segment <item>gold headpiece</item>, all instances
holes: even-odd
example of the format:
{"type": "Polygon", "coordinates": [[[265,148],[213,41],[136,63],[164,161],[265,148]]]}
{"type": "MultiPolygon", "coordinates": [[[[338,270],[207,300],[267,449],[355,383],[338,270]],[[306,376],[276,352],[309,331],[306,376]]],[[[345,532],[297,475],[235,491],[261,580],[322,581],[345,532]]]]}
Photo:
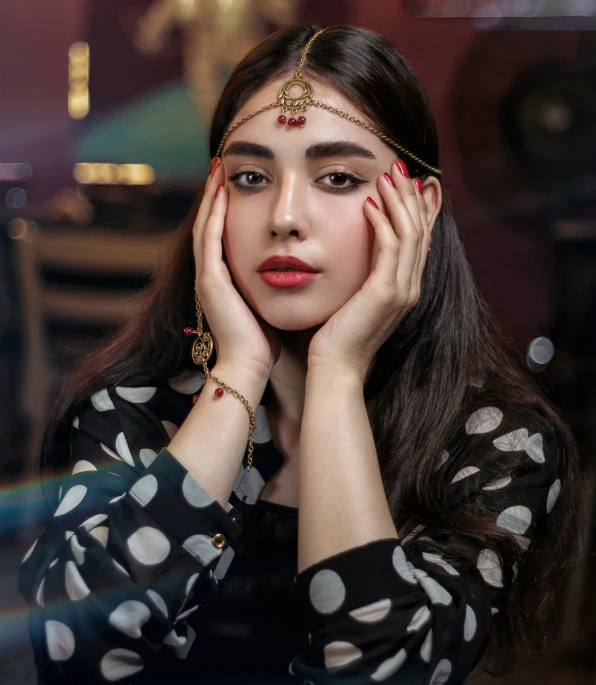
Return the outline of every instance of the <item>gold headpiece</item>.
{"type": "Polygon", "coordinates": [[[301,72],[308,51],[315,39],[327,29],[325,28],[315,33],[309,40],[304,48],[294,77],[285,83],[279,91],[277,100],[262,107],[241,119],[226,132],[219,145],[215,156],[219,157],[224,144],[229,135],[241,125],[258,114],[276,107],[282,107],[282,114],[278,116],[277,122],[281,125],[287,125],[291,127],[303,127],[306,123],[306,117],[302,114],[296,118],[297,113],[307,111],[308,106],[316,106],[336,114],[349,121],[354,123],[375,134],[387,143],[434,173],[439,175],[443,173],[437,168],[431,166],[390,138],[371,126],[355,117],[351,116],[336,108],[325,104],[313,98],[313,90],[311,84],[302,78],[301,72]],[[284,114],[289,109],[292,115],[288,120],[284,114]],[[301,91],[296,95],[292,95],[291,89],[301,91]]]}

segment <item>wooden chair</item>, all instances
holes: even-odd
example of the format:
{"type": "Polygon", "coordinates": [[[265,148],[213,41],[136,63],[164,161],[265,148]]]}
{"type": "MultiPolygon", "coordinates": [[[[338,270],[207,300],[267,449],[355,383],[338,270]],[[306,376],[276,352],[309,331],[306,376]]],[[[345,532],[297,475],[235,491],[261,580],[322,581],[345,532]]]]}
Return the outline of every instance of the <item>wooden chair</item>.
{"type": "Polygon", "coordinates": [[[166,246],[170,233],[119,233],[98,227],[78,228],[43,227],[34,221],[20,218],[12,221],[8,226],[9,234],[14,240],[21,295],[26,344],[24,359],[21,405],[30,426],[30,433],[26,442],[27,458],[32,464],[36,461],[48,412],[48,400],[57,376],[48,348],[47,325],[49,321],[110,329],[125,321],[134,305],[134,296],[138,288],[91,287],[49,282],[43,278],[44,270],[101,277],[104,284],[111,279],[116,283],[123,277],[130,282],[152,273],[166,246]]]}

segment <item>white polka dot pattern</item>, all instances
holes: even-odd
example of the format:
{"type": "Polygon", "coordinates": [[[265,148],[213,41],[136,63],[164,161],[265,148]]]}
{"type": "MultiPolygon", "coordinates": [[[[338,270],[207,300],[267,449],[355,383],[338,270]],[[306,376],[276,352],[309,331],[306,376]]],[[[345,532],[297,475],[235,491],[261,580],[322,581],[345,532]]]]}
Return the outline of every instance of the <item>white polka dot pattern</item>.
{"type": "Polygon", "coordinates": [[[319,612],[323,614],[329,614],[338,610],[344,602],[346,595],[346,588],[340,576],[332,570],[325,569],[318,572],[312,579],[310,585],[310,600],[314,608],[319,612]]]}
{"type": "Polygon", "coordinates": [[[150,503],[153,498],[156,494],[158,489],[158,483],[156,477],[152,474],[148,474],[136,482],[130,490],[130,494],[140,506],[145,506],[150,503]]]}
{"type": "Polygon", "coordinates": [[[168,384],[173,390],[181,394],[192,395],[198,392],[203,387],[205,378],[203,371],[194,371],[188,370],[175,377],[169,379],[168,384]]]}
{"type": "Polygon", "coordinates": [[[62,516],[70,512],[80,504],[87,492],[87,488],[83,485],[75,485],[67,491],[55,512],[54,517],[62,516]]]}
{"type": "Polygon", "coordinates": [[[44,577],[41,581],[36,595],[36,599],[37,603],[40,607],[44,607],[44,591],[46,578],[44,577]]]}
{"type": "Polygon", "coordinates": [[[123,432],[122,432],[117,435],[115,443],[116,450],[120,457],[127,463],[134,468],[134,462],[125,436],[123,432]]]}
{"type": "Polygon", "coordinates": [[[107,389],[104,389],[92,395],[90,399],[93,406],[98,412],[103,412],[111,410],[115,410],[114,404],[109,396],[107,389]]]}
{"type": "Polygon", "coordinates": [[[79,528],[83,528],[88,531],[92,530],[96,526],[104,521],[109,517],[105,514],[98,514],[92,517],[91,517],[79,525],[79,528]]]}
{"type": "Polygon", "coordinates": [[[75,475],[82,472],[89,471],[97,471],[96,467],[90,462],[86,460],[79,460],[75,465],[72,472],[74,476],[75,475]]]}
{"type": "Polygon", "coordinates": [[[109,528],[105,526],[99,526],[94,528],[90,531],[90,535],[94,538],[99,541],[101,545],[105,548],[107,547],[109,532],[109,528]]]}
{"type": "Polygon", "coordinates": [[[427,663],[430,663],[432,655],[433,641],[433,634],[431,629],[428,633],[421,647],[420,651],[420,655],[423,661],[427,663]]]}
{"type": "Polygon", "coordinates": [[[543,437],[540,433],[536,433],[531,435],[526,442],[525,450],[528,455],[532,459],[538,463],[545,463],[545,458],[543,448],[543,437]]]}
{"type": "Polygon", "coordinates": [[[428,622],[431,617],[431,613],[427,606],[421,606],[415,613],[412,618],[406,629],[408,633],[409,632],[417,631],[424,625],[428,622]]]}
{"type": "Polygon", "coordinates": [[[506,434],[498,438],[493,441],[494,446],[503,451],[520,451],[525,449],[528,439],[528,429],[522,428],[506,434]]]}
{"type": "Polygon", "coordinates": [[[493,490],[501,489],[505,487],[511,483],[511,476],[507,475],[507,476],[498,477],[494,479],[487,484],[482,489],[486,491],[493,490]]]}
{"type": "Polygon", "coordinates": [[[188,538],[184,541],[183,546],[187,551],[195,557],[205,566],[206,566],[214,559],[222,554],[222,550],[213,546],[211,537],[203,534],[198,534],[188,538]]]}
{"type": "Polygon", "coordinates": [[[451,575],[457,576],[460,573],[452,566],[441,557],[435,554],[424,552],[423,554],[423,558],[428,561],[432,563],[440,565],[444,569],[451,575]]]}
{"type": "Polygon", "coordinates": [[[190,473],[188,473],[183,480],[182,489],[183,494],[187,502],[192,506],[197,508],[201,508],[209,506],[214,502],[214,498],[206,491],[190,473]]]}
{"type": "Polygon", "coordinates": [[[403,579],[412,584],[416,584],[416,579],[407,561],[402,547],[399,544],[395,549],[393,554],[392,561],[394,568],[401,577],[403,579]]]}
{"type": "Polygon", "coordinates": [[[466,605],[466,612],[464,626],[464,640],[469,643],[473,638],[476,632],[477,623],[475,614],[470,605],[466,605]]]}
{"type": "Polygon", "coordinates": [[[130,552],[137,562],[149,566],[155,565],[164,561],[167,557],[170,551],[170,543],[167,537],[159,530],[150,526],[144,526],[128,538],[127,543],[130,552]]]}
{"type": "Polygon", "coordinates": [[[118,386],[115,390],[118,395],[125,400],[132,403],[146,403],[155,395],[156,389],[155,387],[122,387],[118,386]]]}
{"type": "Polygon", "coordinates": [[[131,650],[122,648],[118,648],[112,650],[105,654],[100,663],[100,669],[103,676],[109,681],[115,681],[135,674],[143,669],[144,663],[141,656],[131,650]]]}
{"type": "Polygon", "coordinates": [[[147,589],[146,593],[163,614],[167,618],[169,614],[167,606],[165,601],[161,595],[152,589],[147,589]]]}
{"type": "Polygon", "coordinates": [[[374,603],[349,612],[352,617],[359,621],[367,623],[376,622],[385,618],[388,614],[391,608],[391,599],[386,598],[374,603]]]}
{"type": "Polygon", "coordinates": [[[165,420],[161,422],[163,426],[166,431],[169,438],[172,439],[177,432],[178,430],[178,426],[177,426],[172,422],[168,420],[165,420]]]}
{"type": "Polygon", "coordinates": [[[447,659],[442,659],[438,664],[434,672],[429,685],[444,685],[447,681],[451,673],[452,667],[451,662],[447,659]]]}
{"type": "Polygon", "coordinates": [[[77,567],[73,561],[67,561],[65,569],[65,586],[68,597],[73,601],[82,600],[90,594],[90,590],[83,579],[77,567]]]}
{"type": "Polygon", "coordinates": [[[344,641],[334,641],[324,647],[324,657],[326,669],[330,669],[344,667],[354,661],[362,658],[362,652],[358,647],[351,643],[344,641]]]}
{"type": "Polygon", "coordinates": [[[483,549],[480,553],[478,560],[478,569],[486,582],[491,586],[500,588],[503,587],[502,580],[502,570],[497,555],[493,550],[487,549],[483,549]]]}
{"type": "Polygon", "coordinates": [[[371,679],[377,682],[381,682],[394,674],[402,665],[406,661],[407,654],[404,649],[400,649],[393,657],[384,661],[371,676],[371,679]]]}
{"type": "Polygon", "coordinates": [[[480,468],[472,466],[467,466],[458,471],[454,477],[451,482],[454,483],[462,479],[470,476],[474,474],[479,472],[480,468]]]}
{"type": "Polygon", "coordinates": [[[71,550],[77,564],[82,565],[85,559],[85,547],[81,546],[76,535],[73,535],[70,539],[71,550]]]}
{"type": "Polygon", "coordinates": [[[521,534],[525,533],[531,523],[532,516],[530,510],[525,506],[517,505],[508,508],[499,515],[497,519],[497,525],[514,533],[521,534]]]}
{"type": "Polygon", "coordinates": [[[560,479],[557,479],[550,488],[548,493],[546,507],[547,513],[551,512],[559,496],[561,489],[561,483],[560,479]]]}
{"type": "Polygon", "coordinates": [[[136,600],[126,600],[119,605],[110,615],[108,620],[111,625],[125,634],[132,638],[138,639],[142,635],[141,630],[142,626],[149,620],[151,613],[148,607],[143,603],[136,600]]]}
{"type": "Polygon", "coordinates": [[[51,660],[57,662],[66,661],[71,658],[75,650],[75,639],[72,630],[65,624],[56,620],[47,620],[45,623],[45,633],[48,655],[51,660]]]}
{"type": "Polygon", "coordinates": [[[147,468],[152,464],[158,454],[153,450],[149,448],[142,448],[139,453],[139,458],[143,465],[147,468]]]}
{"type": "Polygon", "coordinates": [[[486,433],[494,431],[501,423],[503,418],[503,414],[501,410],[495,407],[485,407],[474,412],[468,419],[465,427],[466,433],[470,435],[486,433]]]}

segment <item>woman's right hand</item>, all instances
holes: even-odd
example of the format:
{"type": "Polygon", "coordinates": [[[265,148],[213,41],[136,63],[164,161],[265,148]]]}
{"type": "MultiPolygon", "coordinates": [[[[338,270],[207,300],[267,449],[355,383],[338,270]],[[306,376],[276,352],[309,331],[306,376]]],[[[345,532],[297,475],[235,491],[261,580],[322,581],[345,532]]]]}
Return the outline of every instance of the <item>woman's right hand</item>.
{"type": "Polygon", "coordinates": [[[234,285],[228,268],[223,259],[222,239],[228,199],[222,162],[218,159],[217,167],[209,178],[193,229],[193,245],[196,270],[196,287],[198,296],[214,340],[218,363],[233,364],[269,378],[270,373],[279,356],[281,347],[276,331],[259,316],[253,313],[234,285]],[[216,198],[217,185],[221,185],[216,198]]]}

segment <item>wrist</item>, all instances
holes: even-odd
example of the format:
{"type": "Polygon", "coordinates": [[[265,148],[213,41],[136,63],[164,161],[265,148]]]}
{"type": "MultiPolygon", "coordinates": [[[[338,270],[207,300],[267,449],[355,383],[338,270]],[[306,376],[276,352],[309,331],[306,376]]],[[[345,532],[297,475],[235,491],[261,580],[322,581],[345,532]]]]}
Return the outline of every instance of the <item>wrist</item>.
{"type": "Polygon", "coordinates": [[[314,361],[309,359],[308,366],[307,378],[314,379],[312,378],[327,380],[335,384],[340,383],[350,386],[362,387],[365,375],[355,368],[350,366],[347,366],[332,360],[327,361],[321,360],[314,361]]]}
{"type": "MultiPolygon", "coordinates": [[[[241,395],[246,398],[250,405],[254,410],[259,403],[266,387],[268,380],[268,376],[260,370],[235,363],[218,361],[210,371],[211,376],[216,377],[235,390],[241,395]]],[[[211,383],[214,387],[209,391],[212,392],[221,385],[211,378],[207,378],[206,383],[211,383]]],[[[224,392],[228,392],[224,387],[224,392]]]]}

